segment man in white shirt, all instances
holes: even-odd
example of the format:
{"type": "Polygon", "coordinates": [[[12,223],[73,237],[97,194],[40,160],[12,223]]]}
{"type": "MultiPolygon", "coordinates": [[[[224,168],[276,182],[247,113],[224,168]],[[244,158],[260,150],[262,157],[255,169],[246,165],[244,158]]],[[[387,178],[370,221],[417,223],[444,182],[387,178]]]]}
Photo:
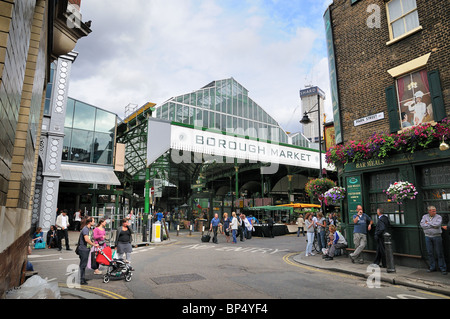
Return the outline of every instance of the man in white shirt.
{"type": "Polygon", "coordinates": [[[69,225],[69,220],[67,214],[67,210],[63,210],[56,220],[57,234],[58,251],[62,251],[62,238],[64,237],[65,240],[66,250],[72,250],[69,246],[68,229],[67,229],[69,225]]]}

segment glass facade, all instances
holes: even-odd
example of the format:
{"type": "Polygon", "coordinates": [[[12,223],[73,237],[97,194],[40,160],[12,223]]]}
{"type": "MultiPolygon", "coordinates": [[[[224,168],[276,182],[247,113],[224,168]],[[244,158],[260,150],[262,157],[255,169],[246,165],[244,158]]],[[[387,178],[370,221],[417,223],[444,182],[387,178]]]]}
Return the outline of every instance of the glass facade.
{"type": "Polygon", "coordinates": [[[113,155],[117,118],[116,114],[106,111],[74,99],[68,98],[64,132],[65,133],[62,160],[68,162],[85,162],[94,164],[113,165],[113,155]]]}
{"type": "MultiPolygon", "coordinates": [[[[156,117],[171,121],[199,127],[213,129],[224,132],[281,143],[289,143],[289,139],[287,134],[272,117],[265,112],[261,107],[248,96],[248,90],[232,78],[222,80],[214,81],[202,88],[194,92],[174,97],[159,106],[156,110],[156,117]]],[[[309,145],[307,141],[300,141],[301,137],[295,145],[307,147],[309,145]]]]}

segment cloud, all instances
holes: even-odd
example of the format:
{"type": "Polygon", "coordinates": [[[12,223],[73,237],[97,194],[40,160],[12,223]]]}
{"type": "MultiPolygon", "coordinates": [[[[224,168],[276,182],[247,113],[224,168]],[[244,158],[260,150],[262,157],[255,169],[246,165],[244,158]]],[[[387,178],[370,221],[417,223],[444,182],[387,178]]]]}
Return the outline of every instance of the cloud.
{"type": "Polygon", "coordinates": [[[73,67],[69,95],[74,98],[114,112],[123,118],[125,109],[129,103],[142,105],[149,101],[159,104],[174,96],[194,91],[215,80],[233,77],[249,90],[249,96],[260,105],[287,130],[294,131],[299,130],[299,122],[292,120],[294,114],[300,119],[299,104],[299,90],[304,87],[309,74],[318,75],[312,79],[327,93],[329,84],[322,15],[325,8],[315,5],[309,0],[284,0],[272,1],[264,0],[230,1],[210,0],[131,0],[126,2],[115,0],[82,1],[83,21],[92,20],[92,33],[78,42],[76,49],[79,55],[73,67]],[[312,16],[307,16],[311,12],[317,12],[312,16]]]}

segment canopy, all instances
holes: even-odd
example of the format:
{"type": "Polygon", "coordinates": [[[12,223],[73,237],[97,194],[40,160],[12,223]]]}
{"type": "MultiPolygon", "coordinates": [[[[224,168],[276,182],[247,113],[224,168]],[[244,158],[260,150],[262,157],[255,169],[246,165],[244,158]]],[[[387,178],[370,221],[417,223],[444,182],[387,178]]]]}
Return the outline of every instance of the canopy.
{"type": "Polygon", "coordinates": [[[301,208],[321,208],[321,205],[316,204],[298,203],[293,203],[289,204],[285,204],[277,206],[279,207],[284,207],[301,208]]]}
{"type": "Polygon", "coordinates": [[[247,210],[252,210],[257,211],[262,210],[266,210],[270,211],[275,210],[292,210],[292,207],[274,206],[258,206],[254,207],[246,207],[247,210]]]}

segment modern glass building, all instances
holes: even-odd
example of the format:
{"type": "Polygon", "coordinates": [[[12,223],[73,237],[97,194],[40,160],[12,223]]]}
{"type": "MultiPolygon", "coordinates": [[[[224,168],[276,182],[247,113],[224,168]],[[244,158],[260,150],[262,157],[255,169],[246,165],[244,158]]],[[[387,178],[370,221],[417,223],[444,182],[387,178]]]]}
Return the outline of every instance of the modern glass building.
{"type": "Polygon", "coordinates": [[[227,79],[214,81],[194,92],[174,97],[165,102],[156,109],[156,117],[170,121],[198,127],[213,129],[224,132],[266,140],[273,142],[291,144],[304,147],[310,147],[309,141],[301,135],[295,139],[295,143],[290,139],[288,135],[280,126],[265,110],[249,97],[249,91],[234,79],[227,79]]]}
{"type": "Polygon", "coordinates": [[[117,120],[116,114],[101,109],[69,97],[67,103],[66,114],[64,128],[64,140],[62,158],[63,162],[81,162],[93,164],[109,165],[113,165],[113,158],[115,135],[117,120]]]}

